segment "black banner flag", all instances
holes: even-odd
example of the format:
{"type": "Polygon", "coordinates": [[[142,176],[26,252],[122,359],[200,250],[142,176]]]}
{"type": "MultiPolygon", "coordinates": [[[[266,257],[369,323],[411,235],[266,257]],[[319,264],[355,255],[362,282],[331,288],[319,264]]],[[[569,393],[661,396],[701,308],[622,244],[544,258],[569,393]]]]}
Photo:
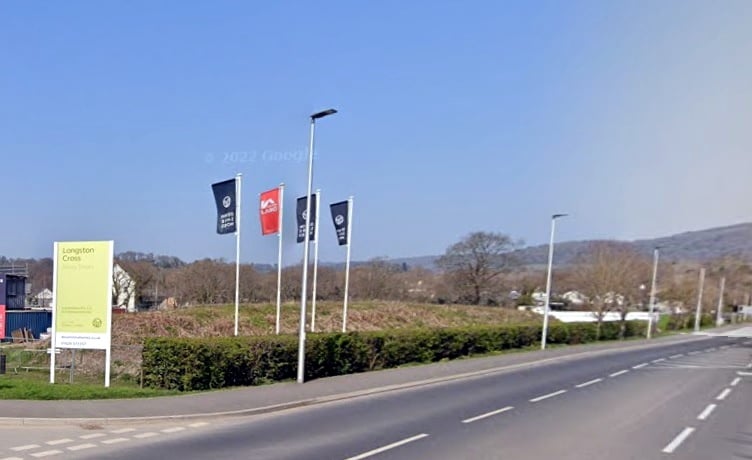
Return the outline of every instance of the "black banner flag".
{"type": "Polygon", "coordinates": [[[348,226],[349,222],[349,201],[341,201],[343,202],[334,203],[330,205],[331,214],[337,237],[338,243],[340,246],[349,244],[349,230],[348,226]]]}
{"type": "Polygon", "coordinates": [[[217,211],[217,234],[223,234],[233,233],[237,231],[236,221],[236,179],[231,179],[218,183],[212,184],[212,188],[214,195],[217,211]]]}
{"type": "MultiPolygon", "coordinates": [[[[297,243],[303,243],[305,240],[305,216],[307,204],[306,195],[297,199],[297,207],[296,211],[297,221],[297,243]]],[[[315,227],[317,211],[316,207],[317,201],[315,192],[311,196],[312,201],[311,206],[311,214],[309,222],[309,241],[315,241],[315,227]]]]}

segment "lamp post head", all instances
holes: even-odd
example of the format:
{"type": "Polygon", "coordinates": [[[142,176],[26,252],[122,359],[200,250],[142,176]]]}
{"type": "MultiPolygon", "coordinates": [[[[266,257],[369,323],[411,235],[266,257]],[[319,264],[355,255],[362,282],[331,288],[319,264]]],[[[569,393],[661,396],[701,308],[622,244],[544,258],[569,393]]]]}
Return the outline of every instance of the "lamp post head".
{"type": "Polygon", "coordinates": [[[569,215],[565,213],[561,213],[559,214],[554,214],[552,215],[552,219],[557,219],[559,218],[568,216],[569,215]]]}
{"type": "Polygon", "coordinates": [[[311,120],[314,120],[322,118],[327,116],[332,115],[337,113],[337,110],[333,109],[328,109],[323,111],[315,113],[310,116],[311,120]]]}

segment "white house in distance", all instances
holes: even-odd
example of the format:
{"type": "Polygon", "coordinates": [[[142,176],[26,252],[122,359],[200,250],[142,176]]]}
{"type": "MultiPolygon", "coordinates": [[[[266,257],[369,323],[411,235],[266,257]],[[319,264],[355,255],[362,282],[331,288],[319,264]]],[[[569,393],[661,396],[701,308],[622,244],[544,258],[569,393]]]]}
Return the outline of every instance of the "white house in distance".
{"type": "Polygon", "coordinates": [[[587,297],[583,294],[577,291],[568,291],[561,296],[563,299],[573,305],[579,306],[584,305],[588,301],[587,297]]]}
{"type": "Polygon", "coordinates": [[[35,300],[35,304],[40,307],[45,308],[49,307],[52,303],[53,297],[53,293],[50,289],[46,288],[34,296],[35,300]]]}
{"type": "Polygon", "coordinates": [[[119,265],[115,264],[113,268],[113,308],[127,309],[128,312],[136,312],[135,302],[136,284],[132,277],[119,265]]]}

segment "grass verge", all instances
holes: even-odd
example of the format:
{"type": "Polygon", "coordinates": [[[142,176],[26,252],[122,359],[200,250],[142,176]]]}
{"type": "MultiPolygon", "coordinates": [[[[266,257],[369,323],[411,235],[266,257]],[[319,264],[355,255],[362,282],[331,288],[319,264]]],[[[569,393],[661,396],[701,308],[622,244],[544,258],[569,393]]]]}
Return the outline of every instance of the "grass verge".
{"type": "Polygon", "coordinates": [[[0,400],[82,400],[138,398],[173,395],[180,393],[176,391],[139,388],[136,384],[121,382],[112,382],[111,388],[105,388],[103,378],[97,383],[90,381],[75,381],[69,384],[67,373],[58,373],[55,384],[49,384],[49,373],[32,371],[15,374],[0,375],[0,400]]]}

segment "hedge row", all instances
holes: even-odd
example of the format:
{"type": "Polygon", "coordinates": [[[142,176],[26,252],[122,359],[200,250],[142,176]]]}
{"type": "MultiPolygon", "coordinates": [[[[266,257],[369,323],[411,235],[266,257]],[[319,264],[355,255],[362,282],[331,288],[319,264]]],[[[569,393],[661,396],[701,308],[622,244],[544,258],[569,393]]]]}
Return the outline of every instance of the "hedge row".
{"type": "MultiPolygon", "coordinates": [[[[542,328],[536,324],[482,326],[440,329],[411,329],[387,331],[308,334],[306,342],[306,380],[310,379],[397,367],[408,363],[431,362],[490,352],[527,347],[539,343],[542,328]]],[[[260,337],[206,338],[150,338],[145,341],[143,352],[143,384],[152,387],[186,391],[214,389],[233,386],[245,386],[294,379],[297,371],[297,336],[266,336],[260,337]]],[[[550,326],[548,344],[577,344],[595,341],[597,332],[595,323],[557,323],[550,326]]],[[[600,340],[619,339],[620,323],[602,323],[600,340]]],[[[644,334],[644,324],[628,321],[625,332],[626,337],[644,334]]]]}

